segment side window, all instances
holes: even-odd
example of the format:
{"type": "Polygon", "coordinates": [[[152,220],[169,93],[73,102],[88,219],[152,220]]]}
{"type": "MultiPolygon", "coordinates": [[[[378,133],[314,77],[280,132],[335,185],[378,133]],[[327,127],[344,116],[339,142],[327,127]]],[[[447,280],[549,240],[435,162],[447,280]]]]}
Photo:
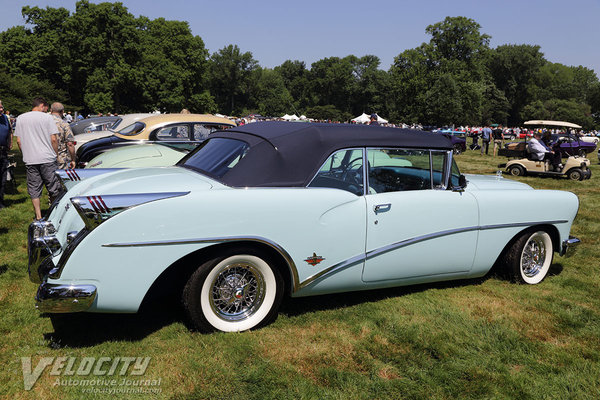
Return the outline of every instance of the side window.
{"type": "Polygon", "coordinates": [[[357,195],[363,195],[363,149],[349,149],[335,152],[326,161],[308,186],[309,187],[321,187],[345,190],[357,195]]]}
{"type": "Polygon", "coordinates": [[[431,156],[433,169],[432,173],[433,179],[433,184],[434,188],[440,188],[444,187],[444,174],[443,174],[446,162],[447,153],[443,152],[436,151],[432,151],[431,156]]]}
{"type": "Polygon", "coordinates": [[[174,141],[189,141],[189,125],[172,125],[165,127],[161,128],[156,134],[157,140],[174,141]]]}
{"type": "Polygon", "coordinates": [[[209,134],[217,129],[213,126],[208,125],[204,124],[194,124],[193,127],[193,136],[195,141],[202,141],[207,139],[209,134]]]}
{"type": "Polygon", "coordinates": [[[431,189],[432,175],[431,176],[430,152],[425,150],[380,149],[369,149],[367,152],[367,157],[369,161],[368,168],[368,181],[370,193],[380,193],[400,191],[431,189]]]}

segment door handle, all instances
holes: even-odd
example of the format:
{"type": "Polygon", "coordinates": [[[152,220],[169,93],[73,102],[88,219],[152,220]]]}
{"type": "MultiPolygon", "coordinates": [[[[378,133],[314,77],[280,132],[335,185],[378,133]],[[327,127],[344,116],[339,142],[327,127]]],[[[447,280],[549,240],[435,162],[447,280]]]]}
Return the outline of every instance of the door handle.
{"type": "Polygon", "coordinates": [[[374,207],[374,211],[376,214],[382,212],[386,212],[390,210],[391,208],[391,203],[386,203],[388,204],[383,204],[375,205],[374,207]]]}

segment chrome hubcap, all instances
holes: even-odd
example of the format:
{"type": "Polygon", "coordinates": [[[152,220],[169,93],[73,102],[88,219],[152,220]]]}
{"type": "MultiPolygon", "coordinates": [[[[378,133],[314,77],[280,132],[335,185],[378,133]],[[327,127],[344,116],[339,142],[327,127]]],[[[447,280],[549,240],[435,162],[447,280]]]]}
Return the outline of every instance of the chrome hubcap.
{"type": "Polygon", "coordinates": [[[259,308],[263,301],[265,290],[265,283],[262,275],[255,266],[249,263],[238,263],[224,266],[211,283],[210,303],[212,310],[221,318],[228,321],[238,321],[249,317],[259,308]]]}
{"type": "Polygon", "coordinates": [[[546,259],[546,251],[543,239],[536,237],[529,239],[524,248],[521,260],[522,270],[525,276],[529,278],[533,277],[538,274],[543,267],[543,265],[546,259]]]}

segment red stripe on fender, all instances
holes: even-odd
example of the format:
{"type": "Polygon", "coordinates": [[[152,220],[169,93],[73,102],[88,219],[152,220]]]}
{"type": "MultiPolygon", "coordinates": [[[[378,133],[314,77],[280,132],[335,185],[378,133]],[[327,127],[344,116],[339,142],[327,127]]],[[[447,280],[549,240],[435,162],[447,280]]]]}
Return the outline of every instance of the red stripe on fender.
{"type": "Polygon", "coordinates": [[[97,196],[97,198],[105,209],[107,213],[110,212],[110,208],[106,205],[101,196],[97,196]]]}
{"type": "Polygon", "coordinates": [[[96,213],[99,213],[98,207],[97,207],[93,198],[88,196],[87,195],[87,199],[90,204],[96,213]]]}
{"type": "Polygon", "coordinates": [[[99,200],[100,199],[96,196],[92,196],[93,200],[94,200],[96,205],[100,211],[101,213],[105,213],[106,211],[103,206],[99,200]]]}

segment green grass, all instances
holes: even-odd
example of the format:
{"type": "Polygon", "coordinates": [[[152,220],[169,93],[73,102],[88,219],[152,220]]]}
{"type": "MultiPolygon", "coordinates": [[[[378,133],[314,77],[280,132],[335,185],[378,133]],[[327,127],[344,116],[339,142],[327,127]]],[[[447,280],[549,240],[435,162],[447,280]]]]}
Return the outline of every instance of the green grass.
{"type": "MultiPolygon", "coordinates": [[[[46,370],[31,391],[24,391],[20,357],[33,357],[34,366],[42,356],[103,357],[152,357],[144,379],[161,379],[159,395],[116,395],[120,397],[195,399],[304,399],[442,398],[597,399],[600,393],[600,290],[598,241],[600,237],[600,169],[593,154],[593,178],[580,183],[562,179],[523,177],[518,179],[536,188],[570,190],[578,195],[582,204],[571,233],[584,241],[573,258],[555,258],[551,276],[538,286],[515,285],[494,276],[476,280],[286,300],[276,322],[260,330],[236,334],[199,334],[188,331],[178,310],[166,304],[160,310],[134,315],[79,315],[63,320],[64,332],[56,333],[49,318],[32,307],[36,286],[27,279],[26,229],[34,214],[26,190],[23,167],[18,169],[19,194],[5,196],[10,207],[0,211],[0,363],[0,397],[10,399],[60,398],[67,399],[90,398],[77,387],[53,387],[56,378],[46,370]]],[[[457,157],[462,172],[494,174],[502,159],[469,151],[457,157]]],[[[115,395],[102,395],[97,397],[114,399],[115,395]]]]}

